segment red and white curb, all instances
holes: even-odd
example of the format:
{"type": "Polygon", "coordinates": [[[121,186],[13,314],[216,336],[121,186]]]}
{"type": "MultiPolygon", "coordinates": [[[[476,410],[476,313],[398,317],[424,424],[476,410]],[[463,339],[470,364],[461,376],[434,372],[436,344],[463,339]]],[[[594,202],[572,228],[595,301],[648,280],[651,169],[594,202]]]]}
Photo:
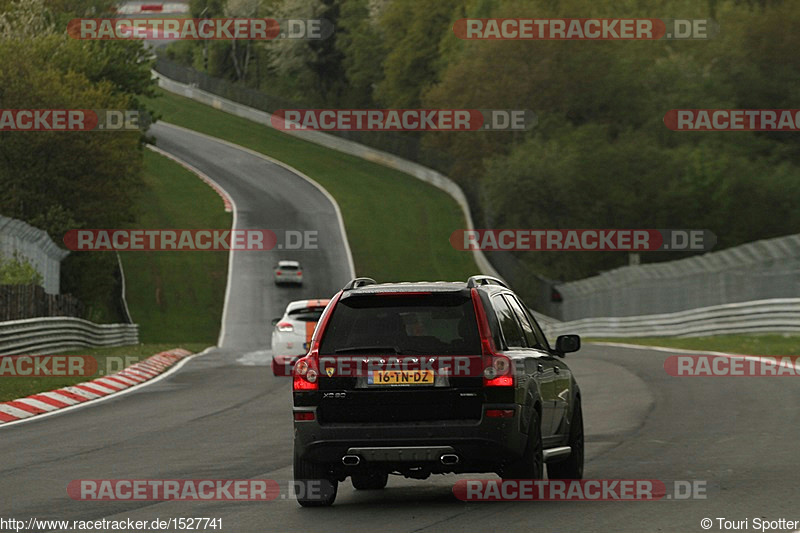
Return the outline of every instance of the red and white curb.
{"type": "Polygon", "coordinates": [[[52,412],[115,394],[155,378],[170,367],[190,355],[189,351],[182,349],[175,349],[156,354],[117,373],[52,391],[35,394],[28,397],[0,403],[0,425],[25,419],[52,412]]]}

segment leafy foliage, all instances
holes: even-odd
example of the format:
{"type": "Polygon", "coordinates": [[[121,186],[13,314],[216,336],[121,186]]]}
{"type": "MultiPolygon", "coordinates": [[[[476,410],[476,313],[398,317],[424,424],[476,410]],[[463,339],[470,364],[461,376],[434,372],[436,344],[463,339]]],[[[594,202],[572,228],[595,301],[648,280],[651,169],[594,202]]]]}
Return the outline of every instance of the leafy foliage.
{"type": "MultiPolygon", "coordinates": [[[[442,169],[461,184],[470,199],[478,227],[573,228],[694,228],[714,231],[720,248],[800,231],[800,142],[796,133],[724,132],[712,133],[673,132],[663,125],[663,115],[672,108],[796,108],[800,95],[800,32],[800,3],[782,0],[525,0],[502,2],[477,0],[261,0],[264,12],[301,18],[324,12],[333,17],[337,30],[328,44],[281,41],[265,45],[258,85],[277,95],[317,106],[422,108],[529,109],[537,113],[539,124],[528,132],[426,133],[422,140],[422,157],[448,162],[442,169]],[[714,18],[721,32],[710,40],[611,41],[466,41],[454,37],[452,23],[463,17],[714,18]]],[[[623,253],[519,253],[531,272],[565,281],[626,264],[623,253]]],[[[651,252],[642,255],[643,262],[677,259],[680,254],[651,252]]]]}
{"type": "MultiPolygon", "coordinates": [[[[6,10],[0,14],[0,109],[140,109],[139,98],[155,95],[149,71],[150,62],[142,43],[122,41],[80,41],[69,38],[65,33],[66,21],[76,16],[99,13],[104,7],[102,2],[67,0],[46,3],[42,0],[18,0],[0,6],[6,10]]],[[[67,230],[79,227],[111,228],[132,222],[135,218],[134,201],[142,186],[141,167],[143,135],[138,132],[11,132],[0,132],[0,210],[4,215],[24,220],[47,231],[57,242],[67,230]]],[[[64,261],[62,288],[82,298],[90,311],[103,319],[112,319],[106,299],[114,294],[114,257],[73,254],[64,261]]]]}
{"type": "Polygon", "coordinates": [[[4,259],[0,253],[0,285],[41,285],[43,282],[43,276],[34,267],[30,262],[16,254],[11,259],[4,259]]]}

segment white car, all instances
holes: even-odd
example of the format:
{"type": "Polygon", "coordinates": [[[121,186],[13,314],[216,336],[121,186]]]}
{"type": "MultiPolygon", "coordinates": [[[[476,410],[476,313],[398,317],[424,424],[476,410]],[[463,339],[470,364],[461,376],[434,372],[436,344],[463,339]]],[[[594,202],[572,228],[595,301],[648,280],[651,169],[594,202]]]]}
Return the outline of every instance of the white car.
{"type": "Polygon", "coordinates": [[[296,360],[307,353],[310,340],[317,323],[324,309],[329,304],[329,299],[314,299],[289,302],[283,317],[273,320],[274,328],[272,334],[271,346],[273,355],[272,364],[273,374],[277,376],[286,376],[291,375],[291,370],[296,360]]]}
{"type": "Polygon", "coordinates": [[[302,285],[303,279],[303,269],[298,261],[284,260],[280,260],[274,269],[274,278],[275,284],[293,284],[302,285]]]}

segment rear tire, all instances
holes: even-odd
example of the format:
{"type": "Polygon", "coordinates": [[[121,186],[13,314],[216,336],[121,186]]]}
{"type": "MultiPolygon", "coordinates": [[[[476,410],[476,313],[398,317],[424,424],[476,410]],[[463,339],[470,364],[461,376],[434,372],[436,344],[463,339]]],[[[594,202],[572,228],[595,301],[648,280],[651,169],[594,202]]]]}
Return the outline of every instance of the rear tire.
{"type": "Polygon", "coordinates": [[[504,479],[542,479],[544,476],[544,469],[543,448],[540,417],[538,413],[534,412],[531,420],[527,444],[524,452],[522,458],[518,461],[504,468],[501,477],[504,479]]]}
{"type": "Polygon", "coordinates": [[[377,473],[357,474],[351,475],[351,480],[353,487],[357,490],[379,490],[385,488],[388,482],[388,473],[384,472],[375,472],[377,473]]]}
{"type": "Polygon", "coordinates": [[[338,489],[338,481],[330,478],[327,466],[323,464],[315,463],[304,460],[295,455],[294,460],[294,480],[300,485],[297,489],[297,502],[304,507],[318,507],[331,506],[334,502],[338,489]]]}
{"type": "Polygon", "coordinates": [[[583,479],[584,457],[584,438],[582,412],[581,403],[577,401],[573,411],[572,418],[570,425],[570,434],[568,444],[572,447],[572,452],[568,458],[562,461],[556,463],[548,464],[547,468],[548,472],[548,477],[552,479],[583,479]]]}

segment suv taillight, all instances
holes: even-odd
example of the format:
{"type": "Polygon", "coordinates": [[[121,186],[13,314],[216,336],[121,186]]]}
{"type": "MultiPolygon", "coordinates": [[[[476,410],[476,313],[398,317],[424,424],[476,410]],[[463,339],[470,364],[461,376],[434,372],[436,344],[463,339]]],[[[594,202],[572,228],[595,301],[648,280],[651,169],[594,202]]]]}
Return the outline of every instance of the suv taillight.
{"type": "Polygon", "coordinates": [[[503,387],[514,386],[513,370],[510,359],[503,355],[496,353],[490,327],[482,301],[476,288],[471,288],[471,294],[477,320],[483,356],[483,383],[485,387],[503,387]]]}
{"type": "Polygon", "coordinates": [[[319,389],[319,370],[318,366],[320,341],[335,306],[342,294],[341,290],[331,301],[321,316],[313,335],[309,352],[306,356],[298,360],[292,371],[294,391],[307,391],[319,389]]]}
{"type": "Polygon", "coordinates": [[[294,330],[292,323],[284,321],[277,323],[277,325],[278,331],[283,332],[290,332],[294,330]]]}
{"type": "Polygon", "coordinates": [[[318,390],[319,386],[318,382],[319,376],[317,363],[315,357],[308,355],[298,360],[293,369],[293,390],[297,391],[300,390],[306,391],[311,390],[318,390]]]}
{"type": "Polygon", "coordinates": [[[483,374],[484,382],[484,386],[514,386],[512,367],[510,359],[502,355],[493,355],[484,357],[484,369],[483,374]]]}

